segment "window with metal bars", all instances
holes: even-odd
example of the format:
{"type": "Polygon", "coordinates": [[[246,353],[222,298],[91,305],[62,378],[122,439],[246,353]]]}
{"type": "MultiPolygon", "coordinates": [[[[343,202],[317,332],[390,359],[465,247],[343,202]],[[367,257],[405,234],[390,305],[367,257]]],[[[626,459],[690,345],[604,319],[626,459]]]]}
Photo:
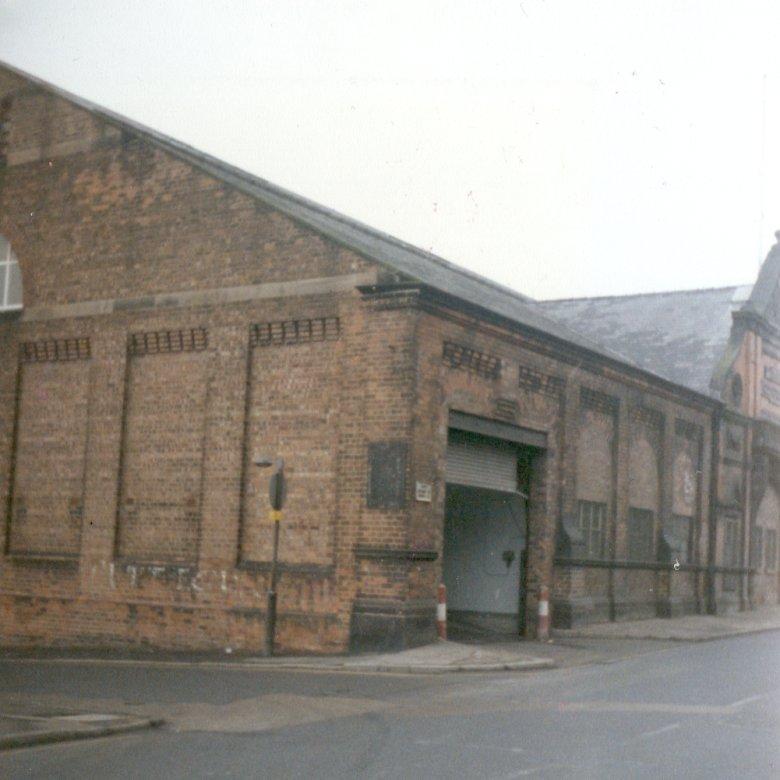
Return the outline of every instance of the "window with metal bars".
{"type": "Polygon", "coordinates": [[[588,558],[602,558],[604,554],[606,527],[607,504],[588,501],[578,501],[578,515],[579,527],[582,537],[582,556],[588,558]]]}
{"type": "MultiPolygon", "coordinates": [[[[739,525],[738,520],[730,519],[726,519],[724,523],[724,532],[722,557],[723,565],[730,568],[738,568],[740,564],[739,525]]],[[[723,590],[730,592],[736,590],[738,582],[737,575],[726,573],[723,577],[723,590]]]]}
{"type": "Polygon", "coordinates": [[[22,283],[20,267],[7,239],[0,235],[0,312],[7,311],[18,311],[22,309],[23,300],[22,295],[22,283]]]}
{"type": "Polygon", "coordinates": [[[628,524],[628,559],[634,561],[653,561],[655,557],[654,528],[654,513],[650,510],[631,507],[629,511],[628,524]]]}
{"type": "Polygon", "coordinates": [[[765,529],[765,552],[764,565],[766,570],[771,572],[776,570],[777,562],[777,532],[773,529],[765,529]]]}
{"type": "Polygon", "coordinates": [[[737,520],[725,520],[724,527],[723,563],[726,567],[739,567],[739,525],[737,520]]]}
{"type": "Polygon", "coordinates": [[[764,552],[763,548],[764,546],[763,542],[764,530],[761,526],[752,526],[750,534],[750,541],[751,545],[750,556],[750,568],[754,569],[758,569],[762,568],[763,558],[764,552]]]}

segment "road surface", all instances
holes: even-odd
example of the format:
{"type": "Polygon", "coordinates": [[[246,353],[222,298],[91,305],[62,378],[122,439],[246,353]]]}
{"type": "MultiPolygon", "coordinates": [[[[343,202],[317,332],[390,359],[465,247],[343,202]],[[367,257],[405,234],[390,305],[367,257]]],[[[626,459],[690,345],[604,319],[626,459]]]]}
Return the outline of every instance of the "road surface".
{"type": "Polygon", "coordinates": [[[699,644],[681,644],[608,663],[520,674],[438,675],[418,676],[254,671],[118,664],[0,661],[0,705],[9,706],[33,699],[39,707],[71,707],[75,702],[94,711],[122,711],[166,717],[166,728],[125,736],[0,752],[0,777],[7,778],[281,778],[656,778],[780,778],[780,631],[699,644]]]}

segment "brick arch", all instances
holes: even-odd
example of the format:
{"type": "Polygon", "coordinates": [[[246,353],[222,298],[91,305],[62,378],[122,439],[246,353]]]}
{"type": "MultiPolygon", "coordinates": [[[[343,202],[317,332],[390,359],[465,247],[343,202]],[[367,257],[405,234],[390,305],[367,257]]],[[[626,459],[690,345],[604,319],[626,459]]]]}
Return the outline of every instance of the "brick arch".
{"type": "Polygon", "coordinates": [[[678,452],[674,460],[673,475],[673,513],[677,515],[691,516],[695,514],[696,508],[696,465],[690,452],[683,450],[678,452]]]}
{"type": "Polygon", "coordinates": [[[774,484],[768,485],[760,502],[756,517],[756,523],[764,528],[777,529],[780,527],[780,497],[777,489],[774,484]]]}
{"type": "Polygon", "coordinates": [[[630,478],[629,489],[631,506],[657,512],[660,501],[659,467],[657,451],[646,435],[640,434],[633,438],[630,448],[629,457],[629,470],[630,478]]]}
{"type": "Polygon", "coordinates": [[[586,409],[581,411],[578,438],[576,483],[578,499],[603,503],[609,505],[611,500],[611,494],[613,463],[614,418],[591,409],[586,409]]]}

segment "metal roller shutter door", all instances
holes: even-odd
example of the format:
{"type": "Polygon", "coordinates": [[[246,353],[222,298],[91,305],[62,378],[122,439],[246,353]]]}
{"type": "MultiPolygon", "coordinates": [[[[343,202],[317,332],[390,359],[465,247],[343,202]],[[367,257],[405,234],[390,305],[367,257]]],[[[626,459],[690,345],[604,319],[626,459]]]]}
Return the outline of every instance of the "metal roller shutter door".
{"type": "Polygon", "coordinates": [[[450,430],[447,448],[446,473],[446,481],[450,483],[492,489],[507,492],[514,492],[518,490],[517,475],[517,454],[515,446],[498,442],[491,442],[460,431],[450,430]]]}

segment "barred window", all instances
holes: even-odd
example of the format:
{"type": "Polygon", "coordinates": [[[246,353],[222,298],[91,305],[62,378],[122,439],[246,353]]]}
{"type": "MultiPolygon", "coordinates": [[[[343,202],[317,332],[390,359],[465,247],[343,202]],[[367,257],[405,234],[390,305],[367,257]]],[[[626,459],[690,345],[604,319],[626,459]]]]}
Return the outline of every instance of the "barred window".
{"type": "Polygon", "coordinates": [[[690,563],[692,555],[692,544],[693,518],[681,515],[674,515],[666,520],[664,530],[664,536],[671,549],[672,557],[681,563],[690,563]]]}
{"type": "Polygon", "coordinates": [[[579,501],[578,510],[579,525],[583,541],[583,556],[590,558],[602,558],[604,554],[607,509],[606,504],[587,501],[579,501]]]}
{"type": "Polygon", "coordinates": [[[652,561],[655,557],[654,528],[654,513],[650,510],[631,507],[629,511],[628,526],[628,559],[634,561],[652,561]]]}
{"type": "Polygon", "coordinates": [[[750,534],[750,568],[759,570],[762,566],[763,556],[763,528],[759,526],[752,526],[750,534]]]}
{"type": "Polygon", "coordinates": [[[777,532],[773,529],[765,529],[765,569],[768,571],[776,571],[777,555],[777,532]]]}
{"type": "Polygon", "coordinates": [[[0,311],[19,311],[22,307],[22,283],[20,267],[8,241],[0,235],[0,311]]]}
{"type": "Polygon", "coordinates": [[[726,520],[724,526],[723,564],[728,567],[736,568],[740,565],[739,554],[739,523],[735,520],[726,520]]]}
{"type": "MultiPolygon", "coordinates": [[[[723,565],[730,568],[739,568],[740,562],[739,521],[732,519],[727,519],[724,523],[724,532],[722,557],[723,565]]],[[[737,590],[738,582],[738,575],[731,573],[724,573],[722,581],[723,590],[727,592],[733,592],[737,590]]]]}

